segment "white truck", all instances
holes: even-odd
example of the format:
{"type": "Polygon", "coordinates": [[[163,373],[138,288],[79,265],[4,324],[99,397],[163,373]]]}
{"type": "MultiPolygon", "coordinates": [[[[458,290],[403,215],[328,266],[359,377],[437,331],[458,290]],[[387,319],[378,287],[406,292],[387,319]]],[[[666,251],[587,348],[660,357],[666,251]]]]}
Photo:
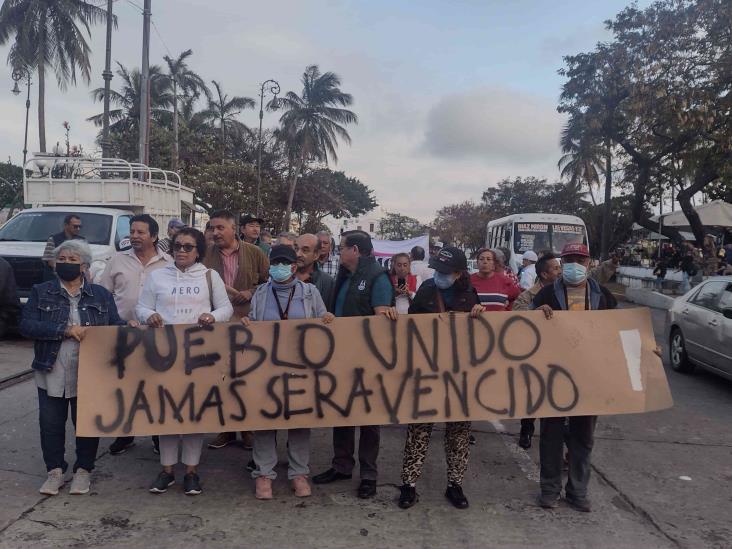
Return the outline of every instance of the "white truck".
{"type": "Polygon", "coordinates": [[[62,157],[38,154],[26,163],[24,173],[24,203],[32,207],[21,211],[0,228],[0,256],[9,262],[14,272],[21,300],[25,303],[33,285],[47,279],[50,271],[41,259],[48,237],[63,230],[63,219],[69,214],[77,214],[82,220],[81,234],[90,245],[93,255],[92,274],[95,278],[103,269],[114,252],[129,248],[130,219],[134,214],[148,213],[158,221],[163,238],[169,219],[180,218],[188,224],[193,224],[194,194],[192,189],[183,186],[177,173],[115,159],[62,157]]]}

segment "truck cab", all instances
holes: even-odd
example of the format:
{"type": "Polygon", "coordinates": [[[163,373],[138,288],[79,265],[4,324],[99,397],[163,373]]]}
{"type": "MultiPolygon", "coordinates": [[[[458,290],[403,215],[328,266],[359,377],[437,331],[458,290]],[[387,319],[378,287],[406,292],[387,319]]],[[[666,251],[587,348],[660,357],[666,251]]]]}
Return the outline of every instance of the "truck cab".
{"type": "Polygon", "coordinates": [[[42,260],[43,252],[49,237],[63,230],[63,219],[70,214],[78,215],[82,222],[81,234],[91,246],[93,259],[90,270],[94,280],[99,276],[114,253],[129,248],[130,219],[134,214],[148,213],[158,222],[162,232],[171,218],[179,218],[191,225],[193,221],[193,190],[183,186],[177,173],[157,169],[116,159],[104,159],[64,157],[37,154],[27,162],[24,171],[24,202],[32,207],[22,210],[0,228],[0,256],[7,260],[13,269],[21,302],[26,301],[33,286],[53,276],[49,268],[42,260]]]}

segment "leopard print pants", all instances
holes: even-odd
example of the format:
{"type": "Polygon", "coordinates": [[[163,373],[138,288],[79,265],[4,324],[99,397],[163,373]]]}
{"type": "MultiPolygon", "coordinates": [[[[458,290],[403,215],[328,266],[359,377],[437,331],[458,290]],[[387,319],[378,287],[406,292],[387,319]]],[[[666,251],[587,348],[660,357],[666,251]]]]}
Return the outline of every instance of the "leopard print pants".
{"type": "MultiPolygon", "coordinates": [[[[445,424],[446,429],[444,443],[447,467],[447,482],[461,485],[466,471],[469,455],[469,448],[470,422],[450,422],[445,424]]],[[[434,423],[429,423],[409,425],[406,439],[402,472],[402,480],[404,484],[414,484],[420,477],[430,440],[434,423]]]]}

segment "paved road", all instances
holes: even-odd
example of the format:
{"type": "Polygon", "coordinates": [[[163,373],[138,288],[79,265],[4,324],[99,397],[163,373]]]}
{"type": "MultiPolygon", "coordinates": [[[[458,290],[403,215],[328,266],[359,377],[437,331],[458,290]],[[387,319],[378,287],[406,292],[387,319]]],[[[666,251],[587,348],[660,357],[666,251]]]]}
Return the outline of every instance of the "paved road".
{"type": "MultiPolygon", "coordinates": [[[[189,499],[176,490],[154,497],[145,490],[159,468],[146,438],[125,456],[110,456],[106,449],[110,441],[103,441],[91,495],[44,498],[36,492],[45,475],[39,449],[35,387],[31,379],[0,391],[0,478],[4,498],[0,511],[0,547],[149,547],[219,547],[244,546],[313,547],[493,547],[497,546],[596,547],[732,547],[732,428],[732,384],[704,373],[686,376],[667,371],[676,406],[669,410],[651,414],[603,417],[598,424],[591,492],[595,512],[583,515],[565,507],[548,512],[535,507],[538,448],[523,452],[514,444],[519,422],[475,423],[477,445],[473,447],[469,473],[464,485],[472,506],[466,511],[454,510],[444,499],[444,461],[439,434],[435,439],[419,489],[420,504],[405,512],[396,507],[404,429],[384,428],[379,495],[366,503],[353,496],[357,481],[316,488],[313,497],[302,502],[290,495],[283,479],[277,480],[274,501],[260,502],[253,498],[253,484],[243,468],[250,454],[236,447],[204,452],[202,467],[205,494],[189,499]]],[[[312,467],[316,473],[327,467],[330,456],[329,431],[313,431],[312,467]]],[[[26,343],[0,348],[3,360],[26,365],[31,351],[26,343]]],[[[664,313],[653,310],[654,325],[660,344],[664,313]]]]}

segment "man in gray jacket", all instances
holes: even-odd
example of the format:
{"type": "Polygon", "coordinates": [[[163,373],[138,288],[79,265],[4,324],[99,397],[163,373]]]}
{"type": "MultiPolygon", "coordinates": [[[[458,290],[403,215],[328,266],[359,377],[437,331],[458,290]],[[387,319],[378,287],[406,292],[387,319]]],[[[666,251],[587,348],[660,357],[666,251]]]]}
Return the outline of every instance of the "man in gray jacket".
{"type": "Polygon", "coordinates": [[[297,257],[297,278],[305,282],[312,283],[318,290],[328,310],[332,312],[333,296],[335,285],[335,279],[321,270],[318,261],[321,250],[321,245],[316,235],[312,234],[303,234],[297,238],[295,245],[295,249],[297,257]]]}

